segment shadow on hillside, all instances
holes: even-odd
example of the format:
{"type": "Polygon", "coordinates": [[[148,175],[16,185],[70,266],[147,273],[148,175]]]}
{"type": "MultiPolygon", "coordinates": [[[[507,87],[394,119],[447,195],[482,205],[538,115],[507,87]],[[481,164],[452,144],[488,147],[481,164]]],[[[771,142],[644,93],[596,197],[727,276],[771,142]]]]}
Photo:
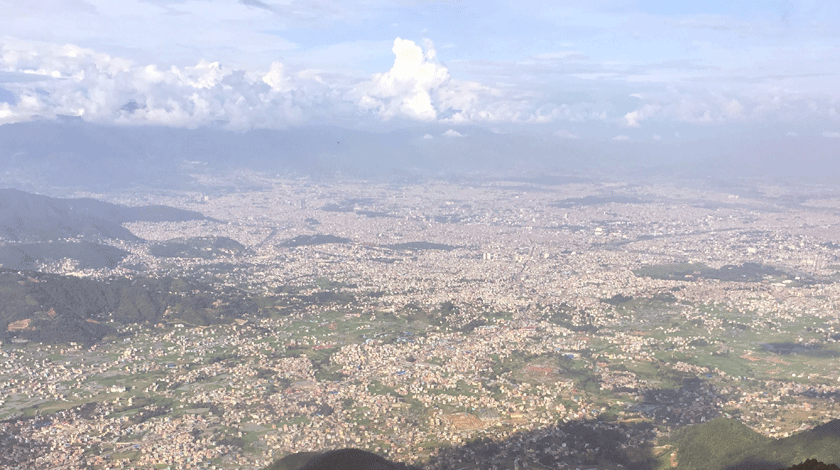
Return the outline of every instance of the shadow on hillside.
{"type": "Polygon", "coordinates": [[[832,358],[840,356],[839,352],[829,349],[825,349],[823,344],[802,344],[794,342],[779,342],[777,343],[766,343],[762,344],[763,349],[776,354],[783,355],[799,354],[811,357],[826,358],[832,358]]]}
{"type": "MultiPolygon", "coordinates": [[[[437,449],[429,459],[418,466],[424,470],[442,470],[471,469],[491,470],[512,469],[539,469],[590,468],[644,470],[651,470],[657,467],[650,442],[654,436],[654,425],[642,422],[624,423],[589,420],[577,420],[537,429],[515,433],[502,440],[486,438],[474,440],[461,445],[437,449]]],[[[299,470],[303,469],[334,470],[332,466],[305,467],[305,463],[318,454],[307,452],[287,456],[275,462],[265,470],[299,470]]],[[[378,470],[393,470],[418,467],[403,466],[400,462],[394,462],[389,465],[369,467],[378,470]]],[[[340,468],[358,468],[345,465],[340,468]]]]}
{"type": "Polygon", "coordinates": [[[737,464],[726,468],[725,470],[778,470],[787,468],[787,465],[777,462],[772,462],[764,460],[747,460],[737,464]]]}
{"type": "Polygon", "coordinates": [[[655,468],[655,461],[650,443],[655,434],[653,424],[643,422],[625,423],[590,420],[566,421],[551,426],[515,433],[503,440],[478,439],[459,446],[439,449],[423,466],[425,470],[466,468],[486,469],[531,468],[535,469],[595,466],[602,468],[616,468],[618,464],[630,469],[646,470],[655,468]]]}
{"type": "Polygon", "coordinates": [[[811,434],[814,440],[819,438],[840,436],[840,420],[836,419],[815,427],[811,430],[811,434]]]}
{"type": "MultiPolygon", "coordinates": [[[[676,427],[705,422],[719,416],[722,397],[718,389],[704,380],[697,378],[686,378],[678,389],[652,389],[645,392],[636,408],[650,420],[619,422],[604,415],[605,420],[587,420],[561,421],[545,427],[516,432],[501,438],[484,437],[468,441],[462,444],[435,449],[432,454],[421,466],[426,470],[485,469],[535,469],[590,468],[646,470],[657,468],[659,463],[653,449],[657,426],[666,425],[676,427]]],[[[478,433],[465,431],[462,436],[478,433]]]]}

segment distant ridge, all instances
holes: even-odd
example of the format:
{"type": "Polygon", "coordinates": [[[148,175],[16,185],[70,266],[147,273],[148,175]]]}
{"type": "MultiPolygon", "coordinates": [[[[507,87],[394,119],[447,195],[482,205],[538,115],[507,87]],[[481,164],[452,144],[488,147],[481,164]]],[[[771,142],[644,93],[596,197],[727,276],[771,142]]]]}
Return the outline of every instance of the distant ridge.
{"type": "Polygon", "coordinates": [[[13,189],[0,189],[0,266],[17,269],[37,269],[39,264],[67,259],[76,261],[78,268],[114,268],[129,252],[102,244],[106,240],[140,241],[132,232],[122,226],[125,222],[146,221],[152,222],[202,220],[207,218],[198,212],[157,205],[152,206],[128,207],[87,198],[54,198],[13,189]]]}
{"type": "Polygon", "coordinates": [[[54,198],[13,189],[0,189],[0,238],[18,242],[29,241],[46,241],[76,238],[139,240],[139,238],[120,225],[127,222],[142,221],[150,221],[154,222],[200,220],[207,219],[198,212],[163,206],[128,207],[87,198],[54,198]]]}

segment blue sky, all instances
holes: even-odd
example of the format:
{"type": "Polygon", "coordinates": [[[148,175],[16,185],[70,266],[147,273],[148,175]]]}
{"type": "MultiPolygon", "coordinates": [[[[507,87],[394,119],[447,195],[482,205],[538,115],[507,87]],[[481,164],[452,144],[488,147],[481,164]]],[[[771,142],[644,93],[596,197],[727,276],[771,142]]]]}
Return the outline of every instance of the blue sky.
{"type": "Polygon", "coordinates": [[[762,0],[689,2],[649,0],[531,1],[368,0],[355,2],[316,0],[0,0],[0,124],[70,115],[101,124],[189,127],[213,126],[238,130],[328,124],[383,129],[411,126],[480,126],[500,132],[523,131],[551,134],[560,139],[584,139],[656,141],[726,128],[772,128],[773,132],[840,143],[840,4],[830,0],[762,0]]]}

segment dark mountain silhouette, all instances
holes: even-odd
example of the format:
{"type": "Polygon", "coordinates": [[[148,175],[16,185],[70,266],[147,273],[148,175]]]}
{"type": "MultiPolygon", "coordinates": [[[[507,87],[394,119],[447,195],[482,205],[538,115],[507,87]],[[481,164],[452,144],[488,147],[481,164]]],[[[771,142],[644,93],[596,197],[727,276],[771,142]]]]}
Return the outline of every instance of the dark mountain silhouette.
{"type": "Polygon", "coordinates": [[[351,448],[346,448],[321,453],[311,452],[304,452],[291,454],[270,464],[265,470],[420,470],[416,467],[390,461],[379,455],[359,449],[351,448]]]}
{"type": "Polygon", "coordinates": [[[78,268],[114,268],[129,252],[99,243],[110,240],[140,241],[138,237],[122,226],[125,222],[144,221],[154,222],[198,220],[206,219],[203,215],[197,212],[162,206],[128,207],[87,198],[65,199],[33,194],[13,189],[0,189],[0,266],[18,269],[36,269],[39,263],[45,263],[66,258],[76,261],[78,268]]]}
{"type": "Polygon", "coordinates": [[[800,464],[792,466],[785,470],[840,470],[839,466],[832,464],[826,464],[815,459],[808,459],[800,464]]]}
{"type": "Polygon", "coordinates": [[[81,122],[42,121],[0,125],[0,161],[9,161],[7,180],[22,182],[26,190],[36,184],[62,187],[79,185],[106,189],[138,185],[172,188],[182,188],[194,183],[191,174],[202,172],[229,173],[231,169],[244,168],[259,171],[329,176],[337,174],[376,177],[398,174],[433,174],[478,168],[485,170],[523,166],[531,160],[556,161],[557,141],[495,133],[479,127],[457,126],[464,137],[456,139],[441,137],[429,141],[422,138],[425,133],[440,135],[452,126],[425,126],[421,129],[395,129],[385,132],[342,128],[328,125],[304,126],[279,130],[259,129],[237,132],[214,128],[187,129],[153,126],[110,126],[81,122]],[[509,155],[520,155],[512,161],[509,155]]]}
{"type": "MultiPolygon", "coordinates": [[[[696,134],[666,142],[626,142],[618,146],[607,138],[559,139],[553,136],[519,132],[496,132],[476,126],[426,125],[412,128],[364,130],[325,125],[303,126],[279,130],[228,131],[215,127],[188,129],[153,126],[110,126],[70,120],[40,120],[0,125],[0,160],[5,164],[0,177],[22,188],[78,186],[116,188],[137,185],[180,189],[196,183],[190,175],[202,172],[226,172],[235,168],[319,176],[341,174],[368,177],[397,177],[506,172],[541,175],[547,170],[561,173],[580,171],[647,177],[666,175],[697,177],[766,176],[834,182],[840,172],[831,146],[815,145],[802,150],[802,142],[785,136],[786,126],[773,136],[766,128],[745,128],[735,140],[718,136],[715,125],[696,130],[696,134]],[[464,136],[455,139],[440,135],[452,128],[464,136]],[[424,139],[426,133],[435,138],[424,139]]],[[[539,178],[539,184],[554,183],[539,178]]]]}

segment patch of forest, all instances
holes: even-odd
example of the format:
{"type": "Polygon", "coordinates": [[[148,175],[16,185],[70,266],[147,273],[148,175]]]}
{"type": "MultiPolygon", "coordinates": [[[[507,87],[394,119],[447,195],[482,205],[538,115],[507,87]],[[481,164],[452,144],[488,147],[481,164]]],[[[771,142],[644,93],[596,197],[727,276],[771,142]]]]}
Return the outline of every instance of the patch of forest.
{"type": "Polygon", "coordinates": [[[351,240],[347,238],[326,234],[315,234],[313,235],[299,235],[293,238],[284,241],[278,244],[277,247],[289,247],[310,246],[336,243],[340,244],[345,243],[349,243],[351,240]]]}
{"type": "Polygon", "coordinates": [[[126,251],[115,247],[82,241],[78,242],[19,243],[0,246],[0,266],[20,270],[36,270],[37,264],[53,262],[66,258],[76,262],[76,267],[80,269],[90,269],[114,268],[130,253],[126,251]]]}
{"type": "MultiPolygon", "coordinates": [[[[795,277],[786,272],[770,266],[750,262],[739,265],[726,265],[718,269],[712,268],[702,263],[676,263],[656,265],[648,265],[634,271],[635,276],[667,280],[683,280],[712,279],[735,282],[759,282],[767,278],[790,279],[795,277]]],[[[796,280],[801,283],[814,283],[813,279],[801,279],[796,280]]]]}
{"type": "Polygon", "coordinates": [[[430,250],[437,250],[450,251],[458,248],[456,246],[438,243],[434,243],[425,241],[420,241],[416,242],[410,242],[386,245],[381,246],[394,250],[407,250],[411,251],[430,250]]]}
{"type": "Polygon", "coordinates": [[[117,326],[140,323],[153,325],[163,322],[178,322],[196,325],[225,323],[244,315],[259,313],[259,304],[243,292],[234,288],[215,288],[189,280],[170,278],[115,278],[103,281],[29,271],[0,270],[0,340],[28,340],[47,343],[62,343],[66,342],[93,343],[114,332],[117,326]]]}
{"type": "Polygon", "coordinates": [[[583,207],[601,205],[613,203],[618,204],[644,204],[646,201],[636,197],[620,195],[591,195],[583,197],[564,199],[554,204],[555,207],[562,208],[583,207]]]}
{"type": "Polygon", "coordinates": [[[210,259],[221,256],[238,254],[245,250],[245,247],[237,241],[227,237],[210,237],[203,237],[178,238],[156,243],[150,246],[149,252],[152,256],[168,258],[193,258],[210,259]]]}

